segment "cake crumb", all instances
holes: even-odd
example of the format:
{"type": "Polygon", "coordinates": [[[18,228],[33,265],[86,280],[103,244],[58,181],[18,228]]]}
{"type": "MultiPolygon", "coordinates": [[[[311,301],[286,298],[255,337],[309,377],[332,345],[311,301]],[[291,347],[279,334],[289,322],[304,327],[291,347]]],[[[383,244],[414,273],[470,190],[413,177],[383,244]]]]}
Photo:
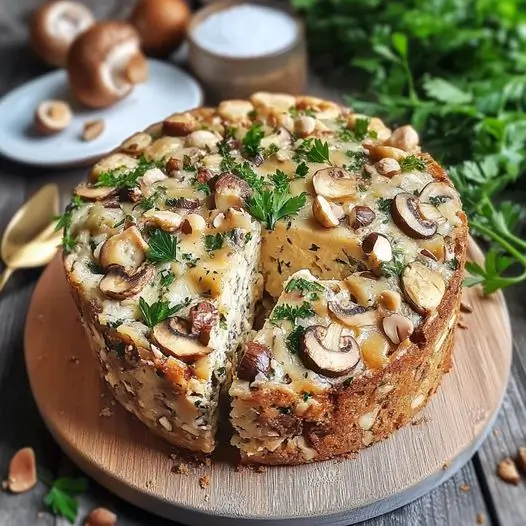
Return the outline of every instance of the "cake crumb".
{"type": "Polygon", "coordinates": [[[188,475],[189,472],[189,468],[188,464],[184,463],[181,463],[173,465],[170,472],[175,473],[183,475],[188,475]]]}
{"type": "Polygon", "coordinates": [[[473,311],[473,307],[468,302],[462,301],[461,300],[460,309],[461,311],[465,313],[472,313],[473,311]]]}
{"type": "Polygon", "coordinates": [[[206,489],[209,487],[210,483],[210,478],[208,474],[205,475],[199,478],[199,485],[201,488],[202,489],[206,489]]]}
{"type": "Polygon", "coordinates": [[[476,523],[479,525],[483,525],[485,522],[485,515],[481,513],[478,513],[476,517],[476,523]]]}
{"type": "Polygon", "coordinates": [[[102,409],[99,414],[99,417],[109,417],[113,414],[110,408],[108,407],[106,407],[102,409]]]}
{"type": "Polygon", "coordinates": [[[504,459],[498,464],[497,469],[497,474],[501,480],[509,484],[518,485],[520,479],[516,464],[510,457],[504,459]]]}
{"type": "Polygon", "coordinates": [[[259,465],[256,469],[255,471],[258,473],[264,473],[266,471],[266,467],[262,465],[259,465]]]}
{"type": "Polygon", "coordinates": [[[8,488],[9,484],[7,480],[3,480],[1,484],[1,487],[3,491],[6,491],[8,488]]]}
{"type": "Polygon", "coordinates": [[[146,481],[146,484],[145,485],[147,489],[151,489],[154,487],[154,483],[153,480],[149,479],[151,480],[146,481]]]}
{"type": "Polygon", "coordinates": [[[493,435],[495,436],[499,436],[501,433],[500,429],[497,428],[493,430],[493,435]]]}
{"type": "Polygon", "coordinates": [[[459,486],[460,491],[466,493],[470,491],[471,490],[471,486],[469,484],[465,483],[464,483],[459,486]]]}
{"type": "Polygon", "coordinates": [[[518,451],[518,463],[521,470],[525,473],[526,473],[526,446],[524,447],[520,447],[518,451]]]}
{"type": "Polygon", "coordinates": [[[450,464],[449,462],[445,462],[442,466],[442,470],[445,471],[450,468],[450,464]]]}
{"type": "Polygon", "coordinates": [[[462,319],[457,322],[457,326],[462,329],[467,329],[468,327],[464,322],[462,319]]]}
{"type": "Polygon", "coordinates": [[[207,494],[209,493],[205,494],[204,501],[207,502],[209,501],[209,494],[207,494]]]}
{"type": "Polygon", "coordinates": [[[76,365],[76,364],[80,363],[80,362],[79,358],[75,355],[74,355],[72,356],[71,356],[69,360],[76,365]]]}
{"type": "Polygon", "coordinates": [[[428,423],[429,422],[429,418],[425,416],[421,416],[412,420],[411,423],[412,426],[416,426],[428,423]]]}

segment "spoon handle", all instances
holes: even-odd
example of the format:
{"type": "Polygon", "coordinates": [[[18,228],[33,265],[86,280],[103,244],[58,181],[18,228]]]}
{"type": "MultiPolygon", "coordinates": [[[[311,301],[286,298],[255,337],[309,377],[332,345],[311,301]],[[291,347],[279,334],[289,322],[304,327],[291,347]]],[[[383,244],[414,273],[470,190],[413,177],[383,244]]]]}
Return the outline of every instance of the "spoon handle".
{"type": "Polygon", "coordinates": [[[14,271],[15,269],[10,267],[6,267],[2,273],[0,275],[0,293],[14,271]]]}

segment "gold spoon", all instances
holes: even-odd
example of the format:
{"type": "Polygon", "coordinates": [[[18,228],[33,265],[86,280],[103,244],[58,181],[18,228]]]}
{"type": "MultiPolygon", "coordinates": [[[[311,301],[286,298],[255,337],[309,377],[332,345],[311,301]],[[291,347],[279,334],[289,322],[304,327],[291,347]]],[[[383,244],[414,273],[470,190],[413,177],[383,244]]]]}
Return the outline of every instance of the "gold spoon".
{"type": "Polygon", "coordinates": [[[0,248],[0,253],[6,267],[0,277],[0,292],[11,275],[17,269],[38,267],[46,264],[55,256],[61,237],[61,233],[55,231],[56,222],[52,219],[58,214],[60,197],[57,185],[53,184],[48,184],[35,193],[16,213],[6,228],[0,248]]]}

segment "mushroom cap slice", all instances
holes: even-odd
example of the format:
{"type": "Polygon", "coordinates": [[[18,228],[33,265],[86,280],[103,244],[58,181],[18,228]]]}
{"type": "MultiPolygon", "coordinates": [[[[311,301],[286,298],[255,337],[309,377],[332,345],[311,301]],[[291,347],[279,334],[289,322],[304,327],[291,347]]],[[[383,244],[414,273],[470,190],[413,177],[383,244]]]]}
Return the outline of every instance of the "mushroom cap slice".
{"type": "Polygon", "coordinates": [[[110,266],[115,265],[128,269],[134,269],[139,267],[145,259],[148,246],[136,226],[131,226],[122,232],[107,239],[101,249],[100,256],[100,265],[106,271],[110,266]]]}
{"type": "Polygon", "coordinates": [[[99,22],[91,27],[74,41],[69,51],[67,65],[70,88],[74,94],[81,102],[90,107],[99,108],[108,107],[124,97],[133,89],[133,83],[129,81],[131,77],[137,78],[142,77],[138,75],[130,75],[130,65],[145,67],[145,62],[136,61],[137,55],[141,55],[138,36],[133,26],[122,22],[113,21],[111,22],[99,22]]]}
{"type": "Polygon", "coordinates": [[[354,196],[356,193],[356,179],[352,174],[342,168],[334,167],[329,167],[318,170],[313,176],[312,181],[316,194],[324,197],[328,199],[337,199],[354,196]]]}
{"type": "Polygon", "coordinates": [[[66,66],[68,50],[71,44],[79,34],[91,26],[94,22],[94,16],[88,7],[82,3],[73,1],[62,1],[46,2],[37,10],[33,16],[30,32],[30,40],[33,50],[45,61],[53,66],[62,67],[66,66]]]}
{"type": "Polygon", "coordinates": [[[439,273],[430,269],[420,262],[415,261],[407,266],[404,270],[401,277],[401,288],[406,299],[413,309],[418,313],[422,315],[428,314],[436,309],[439,305],[445,292],[446,286],[445,281],[439,273]]]}
{"type": "Polygon", "coordinates": [[[362,306],[351,302],[347,305],[343,305],[337,301],[332,300],[327,303],[329,312],[333,318],[348,327],[353,327],[369,325],[376,325],[377,321],[377,311],[373,310],[368,310],[362,306]]]}
{"type": "Polygon", "coordinates": [[[436,200],[440,204],[447,201],[454,200],[460,207],[460,199],[456,190],[451,186],[445,182],[441,181],[435,181],[430,183],[429,183],[424,187],[420,193],[419,198],[421,202],[429,202],[434,205],[433,200],[436,200]]]}
{"type": "Polygon", "coordinates": [[[176,316],[165,320],[154,327],[152,331],[152,335],[155,341],[160,348],[167,353],[187,363],[193,362],[201,357],[211,353],[213,349],[199,342],[197,335],[191,333],[191,327],[187,320],[176,316]]]}
{"type": "Polygon", "coordinates": [[[74,188],[74,194],[80,197],[84,200],[89,201],[101,201],[116,195],[118,189],[115,187],[97,187],[89,186],[83,183],[74,188]]]}
{"type": "Polygon", "coordinates": [[[271,367],[270,350],[268,346],[257,342],[252,341],[247,343],[244,348],[243,353],[237,367],[237,377],[242,380],[253,381],[259,372],[265,375],[269,373],[271,367]]]}
{"type": "Polygon", "coordinates": [[[393,344],[397,345],[411,336],[414,330],[414,325],[410,319],[398,313],[394,313],[383,318],[382,325],[384,332],[393,344]]]}
{"type": "Polygon", "coordinates": [[[420,209],[419,204],[419,198],[412,194],[403,192],[396,195],[391,204],[391,215],[396,225],[407,235],[413,238],[420,239],[430,238],[437,232],[438,226],[437,222],[426,218],[420,209]]]}
{"type": "Polygon", "coordinates": [[[326,327],[317,325],[307,328],[302,340],[302,344],[303,356],[307,365],[313,370],[318,373],[328,377],[338,377],[348,373],[360,362],[360,352],[358,344],[352,336],[339,323],[332,323],[326,327]]]}
{"type": "Polygon", "coordinates": [[[155,267],[151,265],[145,264],[135,271],[129,274],[124,268],[116,266],[111,268],[101,280],[99,284],[100,290],[108,297],[119,300],[133,296],[137,294],[149,283],[155,278],[155,267]]]}

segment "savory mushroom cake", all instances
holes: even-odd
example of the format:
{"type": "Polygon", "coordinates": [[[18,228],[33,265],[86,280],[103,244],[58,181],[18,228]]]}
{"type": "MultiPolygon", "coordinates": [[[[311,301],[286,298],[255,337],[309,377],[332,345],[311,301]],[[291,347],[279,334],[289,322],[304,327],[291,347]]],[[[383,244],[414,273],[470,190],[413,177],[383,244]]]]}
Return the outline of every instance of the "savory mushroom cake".
{"type": "Polygon", "coordinates": [[[197,452],[214,450],[220,392],[231,383],[233,440],[245,461],[278,464],[301,463],[353,452],[391,434],[424,406],[449,367],[466,250],[467,228],[460,200],[445,172],[427,155],[420,152],[418,134],[408,125],[390,131],[381,120],[354,113],[346,107],[313,97],[256,92],[250,99],[225,101],[216,108],[201,108],[174,115],[131,137],[91,169],[87,183],[79,185],[63,218],[65,270],[92,348],[117,401],[171,443],[197,452]],[[260,333],[251,332],[255,307],[264,292],[277,303],[260,333]]]}

